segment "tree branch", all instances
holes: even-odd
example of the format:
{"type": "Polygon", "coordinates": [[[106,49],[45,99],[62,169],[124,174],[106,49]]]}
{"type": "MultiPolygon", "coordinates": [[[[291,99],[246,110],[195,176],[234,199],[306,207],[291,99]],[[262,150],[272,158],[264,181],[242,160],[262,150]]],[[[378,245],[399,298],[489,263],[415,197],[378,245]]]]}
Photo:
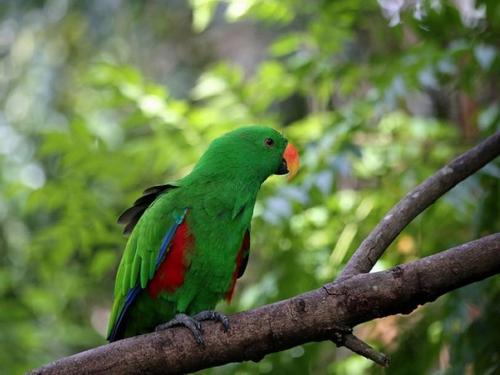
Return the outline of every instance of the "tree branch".
{"type": "MultiPolygon", "coordinates": [[[[362,273],[369,272],[385,251],[399,234],[411,221],[439,198],[461,181],[473,174],[489,162],[495,159],[500,153],[500,132],[497,132],[475,147],[453,160],[410,192],[393,207],[357,249],[337,279],[341,280],[362,273]]],[[[389,360],[383,353],[378,353],[368,345],[351,334],[344,336],[344,346],[382,366],[388,366],[389,360]]]]}
{"type": "Polygon", "coordinates": [[[173,373],[193,371],[230,362],[248,360],[259,360],[267,354],[312,341],[332,340],[339,345],[343,345],[383,366],[388,366],[388,358],[351,334],[345,335],[339,339],[339,327],[351,326],[377,317],[410,312],[419,304],[431,301],[450,290],[500,272],[500,234],[490,236],[388,271],[365,275],[355,275],[369,271],[394,239],[416,216],[454,186],[500,154],[500,131],[473,149],[457,158],[421,184],[403,198],[385,217],[360,246],[337,281],[311,292],[248,312],[235,315],[231,318],[231,331],[223,334],[214,323],[205,323],[209,330],[205,332],[206,347],[197,347],[188,332],[179,328],[120,341],[65,358],[34,371],[38,373],[129,373],[146,371],[154,373],[173,373]]]}
{"type": "Polygon", "coordinates": [[[343,338],[341,342],[333,340],[335,344],[339,347],[343,346],[360,355],[374,362],[383,367],[388,367],[390,362],[389,358],[385,354],[378,352],[366,343],[358,338],[352,334],[346,334],[343,338]]]}
{"type": "Polygon", "coordinates": [[[369,272],[387,248],[399,234],[412,220],[444,194],[460,182],[477,171],[500,154],[500,130],[472,149],[463,154],[449,163],[410,192],[395,206],[386,214],[382,220],[362,243],[346,265],[338,279],[339,280],[361,273],[369,272]]]}
{"type": "Polygon", "coordinates": [[[190,372],[231,362],[250,360],[259,360],[267,354],[287,349],[304,343],[331,339],[339,326],[351,326],[377,318],[398,313],[409,313],[419,305],[432,301],[449,291],[496,274],[500,272],[500,234],[494,234],[428,257],[381,272],[356,275],[293,298],[230,316],[231,329],[226,334],[218,323],[210,322],[204,323],[205,346],[199,347],[186,329],[176,328],[123,340],[58,360],[33,372],[33,374],[66,374],[87,373],[98,374],[159,373],[166,374],[190,372]]]}

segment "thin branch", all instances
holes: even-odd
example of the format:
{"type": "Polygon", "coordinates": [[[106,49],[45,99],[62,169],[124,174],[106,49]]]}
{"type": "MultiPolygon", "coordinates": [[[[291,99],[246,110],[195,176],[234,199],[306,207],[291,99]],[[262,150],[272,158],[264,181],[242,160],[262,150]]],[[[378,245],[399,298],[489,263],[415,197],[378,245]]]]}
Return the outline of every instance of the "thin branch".
{"type": "Polygon", "coordinates": [[[449,163],[410,192],[395,206],[386,214],[382,220],[361,244],[349,261],[337,280],[340,280],[361,273],[369,272],[386,249],[406,226],[418,215],[448,191],[460,182],[477,171],[500,154],[500,130],[472,149],[468,151],[449,163]]]}
{"type": "Polygon", "coordinates": [[[282,301],[256,309],[230,316],[231,328],[226,334],[218,323],[210,322],[203,323],[206,346],[199,347],[186,329],[176,328],[123,340],[58,360],[33,372],[33,374],[74,374],[81,373],[100,374],[160,373],[165,374],[185,373],[232,362],[259,360],[268,354],[313,341],[330,340],[339,326],[351,326],[377,318],[398,313],[409,313],[419,305],[431,301],[452,290],[496,274],[500,272],[500,234],[494,234],[428,257],[381,272],[357,275],[337,282],[328,284],[319,289],[282,301]]]}
{"type": "Polygon", "coordinates": [[[383,367],[388,367],[390,363],[389,358],[385,354],[378,352],[370,346],[352,334],[345,335],[344,342],[338,343],[334,341],[338,347],[343,346],[347,347],[352,351],[366,358],[371,360],[379,365],[383,367]]]}
{"type": "Polygon", "coordinates": [[[389,358],[385,354],[378,352],[369,345],[351,333],[343,335],[335,335],[332,340],[338,348],[343,346],[383,367],[388,367],[390,362],[389,358]]]}

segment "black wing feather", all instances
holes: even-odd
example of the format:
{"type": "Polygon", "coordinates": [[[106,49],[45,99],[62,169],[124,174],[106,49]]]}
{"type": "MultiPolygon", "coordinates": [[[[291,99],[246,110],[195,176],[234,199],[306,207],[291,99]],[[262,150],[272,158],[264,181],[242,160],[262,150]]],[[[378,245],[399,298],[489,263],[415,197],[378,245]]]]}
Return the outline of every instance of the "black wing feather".
{"type": "Polygon", "coordinates": [[[124,234],[129,234],[133,229],[146,209],[155,201],[158,196],[167,191],[178,187],[167,183],[166,185],[158,185],[148,188],[144,191],[142,196],[134,202],[133,206],[124,211],[118,218],[117,222],[121,224],[125,224],[124,234]]]}

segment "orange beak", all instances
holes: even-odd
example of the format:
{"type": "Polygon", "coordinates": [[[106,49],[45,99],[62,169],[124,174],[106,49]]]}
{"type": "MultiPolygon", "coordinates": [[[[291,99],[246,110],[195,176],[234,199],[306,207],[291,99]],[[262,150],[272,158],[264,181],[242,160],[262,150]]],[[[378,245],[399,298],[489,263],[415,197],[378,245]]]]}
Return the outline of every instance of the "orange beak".
{"type": "Polygon", "coordinates": [[[300,165],[300,160],[299,155],[297,149],[291,144],[289,142],[283,154],[283,158],[285,159],[289,171],[288,176],[288,180],[291,180],[298,172],[300,165]]]}

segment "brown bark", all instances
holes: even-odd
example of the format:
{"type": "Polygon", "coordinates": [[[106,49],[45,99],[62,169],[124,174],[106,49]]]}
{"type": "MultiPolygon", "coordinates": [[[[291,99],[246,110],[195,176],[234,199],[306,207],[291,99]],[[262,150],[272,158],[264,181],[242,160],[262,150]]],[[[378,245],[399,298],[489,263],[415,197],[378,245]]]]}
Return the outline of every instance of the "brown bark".
{"type": "Polygon", "coordinates": [[[198,346],[189,332],[183,328],[176,328],[123,340],[58,360],[33,372],[33,374],[75,374],[79,373],[104,374],[158,373],[169,374],[190,372],[231,362],[260,359],[267,354],[287,349],[304,343],[331,339],[339,325],[351,326],[377,318],[398,313],[409,313],[419,305],[432,301],[443,294],[460,287],[496,274],[500,272],[500,234],[495,234],[428,257],[381,272],[356,275],[338,282],[328,284],[319,289],[273,304],[230,316],[231,329],[226,334],[218,323],[204,322],[205,347],[198,346]]]}

